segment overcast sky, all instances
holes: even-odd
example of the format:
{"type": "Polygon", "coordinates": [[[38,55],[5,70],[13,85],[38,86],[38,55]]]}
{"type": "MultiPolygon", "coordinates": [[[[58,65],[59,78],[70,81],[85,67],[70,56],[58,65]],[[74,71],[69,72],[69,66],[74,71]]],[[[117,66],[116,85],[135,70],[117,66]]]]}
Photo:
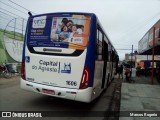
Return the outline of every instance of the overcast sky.
{"type": "MultiPolygon", "coordinates": [[[[54,12],[67,12],[71,11],[78,12],[88,12],[95,13],[98,17],[105,30],[113,44],[115,48],[116,48],[121,60],[124,59],[125,53],[129,53],[132,51],[130,50],[119,50],[122,49],[131,49],[133,43],[134,49],[138,49],[138,42],[149,29],[152,25],[160,19],[160,0],[11,0],[14,2],[32,11],[37,14],[47,13],[54,12]]],[[[10,5],[27,13],[27,11],[26,11],[20,7],[7,0],[0,0],[0,1],[10,5]]],[[[25,18],[28,16],[23,13],[12,9],[12,11],[19,15],[25,17],[25,18]]],[[[1,3],[0,2],[0,7],[3,8],[11,9],[11,8],[1,3]]]]}

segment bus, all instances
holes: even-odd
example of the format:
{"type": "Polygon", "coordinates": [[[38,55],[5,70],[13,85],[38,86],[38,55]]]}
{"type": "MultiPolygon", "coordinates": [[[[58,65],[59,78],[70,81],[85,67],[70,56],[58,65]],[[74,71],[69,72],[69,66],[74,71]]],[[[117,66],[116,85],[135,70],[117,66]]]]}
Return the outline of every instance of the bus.
{"type": "Polygon", "coordinates": [[[119,58],[116,51],[101,25],[98,19],[94,13],[85,13],[67,12],[62,13],[50,13],[31,16],[28,19],[26,31],[24,41],[23,53],[22,57],[21,78],[21,88],[25,90],[34,92],[55,97],[67,99],[89,103],[100,95],[102,91],[106,89],[114,77],[119,58]]]}

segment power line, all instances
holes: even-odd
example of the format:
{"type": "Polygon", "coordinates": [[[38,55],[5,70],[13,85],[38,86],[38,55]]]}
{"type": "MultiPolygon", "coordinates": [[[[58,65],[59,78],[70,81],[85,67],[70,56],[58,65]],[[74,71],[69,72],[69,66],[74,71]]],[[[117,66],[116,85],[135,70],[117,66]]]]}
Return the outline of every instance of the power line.
{"type": "Polygon", "coordinates": [[[6,25],[0,23],[0,25],[4,26],[5,28],[6,25]]]}
{"type": "MultiPolygon", "coordinates": [[[[11,22],[15,22],[14,21],[10,21],[13,19],[8,19],[0,15],[0,21],[2,19],[7,20],[11,22]]],[[[18,20],[22,22],[22,20],[21,20],[17,18],[15,18],[17,22],[17,20],[18,20]]],[[[23,24],[15,23],[21,25],[23,24]]],[[[25,24],[26,24],[26,23],[23,23],[25,24]]],[[[6,22],[6,21],[5,20],[5,22],[6,22]]],[[[24,21],[25,22],[27,21],[24,21]]]]}
{"type": "Polygon", "coordinates": [[[15,17],[3,12],[4,11],[0,11],[0,17],[2,17],[2,16],[9,20],[14,19],[12,18],[16,18],[15,17]]]}
{"type": "MultiPolygon", "coordinates": [[[[125,34],[120,37],[123,38],[125,36],[127,36],[125,35],[131,32],[131,31],[135,31],[136,29],[140,30],[138,29],[142,29],[143,26],[147,26],[145,25],[150,23],[149,22],[156,18],[159,14],[160,16],[160,12],[159,12],[153,16],[149,18],[142,22],[144,23],[142,24],[136,28],[134,25],[134,29],[131,29],[131,26],[130,29],[130,30],[125,33],[123,33],[125,34]]],[[[131,50],[133,49],[125,49],[121,48],[123,49],[119,48],[121,49],[116,49],[118,52],[122,50],[122,51],[126,51],[131,50]]],[[[136,50],[138,49],[134,49],[132,50],[136,50]]],[[[138,23],[138,25],[139,25],[139,24],[138,23]]]]}
{"type": "MultiPolygon", "coordinates": [[[[24,24],[20,24],[16,22],[16,26],[26,26],[24,24]]],[[[10,22],[4,21],[0,22],[2,23],[7,24],[10,22]]],[[[15,21],[14,21],[9,21],[12,22],[14,25],[15,21]]],[[[2,17],[0,17],[3,19],[6,19],[2,17]]],[[[1,19],[0,18],[0,20],[1,20],[1,19]]],[[[7,18],[7,20],[8,20],[8,19],[7,18]]]]}
{"type": "MultiPolygon", "coordinates": [[[[127,47],[131,45],[132,44],[112,44],[115,46],[123,46],[121,45],[126,46],[127,46],[127,47]]],[[[135,45],[133,46],[137,46],[139,45],[135,45]]]]}
{"type": "Polygon", "coordinates": [[[17,18],[16,17],[6,13],[2,11],[0,11],[0,12],[13,18],[17,18]]]}
{"type": "Polygon", "coordinates": [[[35,14],[37,14],[28,9],[16,3],[11,0],[7,0],[10,2],[22,8],[35,14]]]}
{"type": "Polygon", "coordinates": [[[149,22],[154,19],[155,17],[157,17],[158,15],[160,15],[160,12],[157,13],[154,15],[146,19],[140,23],[134,25],[133,27],[129,27],[129,30],[126,30],[128,32],[124,33],[124,35],[121,36],[121,38],[127,35],[125,35],[133,31],[135,31],[136,29],[138,29],[138,28],[142,28],[144,25],[148,24],[148,22],[149,22]],[[137,25],[138,27],[136,27],[137,25]],[[143,22],[143,23],[142,22],[143,22]],[[142,23],[142,24],[141,23],[142,23]],[[140,24],[141,24],[141,25],[140,24]]]}
{"type": "Polygon", "coordinates": [[[25,20],[26,20],[26,19],[20,16],[9,11],[2,8],[0,8],[1,9],[13,15],[15,15],[25,20]]]}
{"type": "MultiPolygon", "coordinates": [[[[6,26],[10,28],[15,28],[15,30],[21,30],[21,31],[23,30],[12,26],[7,25],[9,26],[6,26]]],[[[0,24],[1,25],[5,26],[6,25],[0,24]]]]}
{"type": "MultiPolygon", "coordinates": [[[[11,22],[15,22],[10,20],[13,20],[11,19],[7,19],[7,18],[0,15],[0,21],[2,19],[7,20],[11,22]]],[[[23,20],[16,18],[15,17],[16,21],[17,21],[17,20],[21,22],[23,21],[23,20]]],[[[21,24],[20,24],[18,25],[23,25],[21,24]]],[[[6,22],[5,20],[4,22],[6,22]]],[[[18,23],[17,22],[17,24],[18,24],[18,23]]]]}
{"type": "Polygon", "coordinates": [[[28,14],[24,12],[13,7],[7,4],[2,2],[1,0],[0,2],[4,4],[5,4],[5,5],[10,7],[18,11],[27,15],[28,15],[28,14]]]}
{"type": "MultiPolygon", "coordinates": [[[[129,49],[120,48],[116,49],[117,50],[131,50],[133,49],[129,49]]],[[[132,50],[136,50],[138,49],[134,49],[132,50]]]]}
{"type": "MultiPolygon", "coordinates": [[[[138,28],[138,31],[141,31],[142,28],[148,24],[149,24],[149,22],[153,20],[154,18],[155,20],[155,16],[156,18],[159,14],[160,16],[160,12],[157,13],[153,16],[152,16],[144,21],[143,20],[143,24],[139,25],[140,24],[136,24],[140,26],[136,27],[134,26],[132,29],[131,27],[129,28],[130,30],[125,33],[120,37],[121,39],[131,32],[137,30],[138,28]]],[[[127,43],[129,43],[128,41],[127,43]]]]}
{"type": "Polygon", "coordinates": [[[4,17],[0,16],[1,18],[9,21],[12,19],[8,19],[4,17]]]}

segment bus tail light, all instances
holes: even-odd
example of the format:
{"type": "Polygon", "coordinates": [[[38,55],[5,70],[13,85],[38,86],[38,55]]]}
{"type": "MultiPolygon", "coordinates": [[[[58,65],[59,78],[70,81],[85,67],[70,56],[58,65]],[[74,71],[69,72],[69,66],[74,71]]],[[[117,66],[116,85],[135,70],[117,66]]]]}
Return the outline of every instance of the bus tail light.
{"type": "Polygon", "coordinates": [[[89,76],[89,69],[85,66],[84,65],[84,70],[82,76],[80,85],[79,89],[84,89],[88,88],[89,76]]]}
{"type": "Polygon", "coordinates": [[[25,61],[23,61],[21,67],[21,78],[25,80],[26,80],[25,67],[25,61]]]}

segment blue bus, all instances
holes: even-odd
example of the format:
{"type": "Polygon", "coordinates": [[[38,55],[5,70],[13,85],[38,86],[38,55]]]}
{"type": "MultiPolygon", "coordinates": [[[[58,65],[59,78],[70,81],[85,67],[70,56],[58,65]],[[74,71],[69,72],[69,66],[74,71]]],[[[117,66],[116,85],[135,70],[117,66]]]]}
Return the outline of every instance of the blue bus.
{"type": "Polygon", "coordinates": [[[55,97],[90,103],[90,102],[99,96],[102,91],[106,89],[114,77],[118,62],[119,57],[116,51],[104,30],[101,25],[96,15],[92,13],[81,13],[71,12],[67,13],[66,12],[62,13],[52,13],[30,16],[28,19],[27,27],[24,41],[24,45],[22,58],[21,81],[21,88],[25,90],[31,91],[55,97]]]}

